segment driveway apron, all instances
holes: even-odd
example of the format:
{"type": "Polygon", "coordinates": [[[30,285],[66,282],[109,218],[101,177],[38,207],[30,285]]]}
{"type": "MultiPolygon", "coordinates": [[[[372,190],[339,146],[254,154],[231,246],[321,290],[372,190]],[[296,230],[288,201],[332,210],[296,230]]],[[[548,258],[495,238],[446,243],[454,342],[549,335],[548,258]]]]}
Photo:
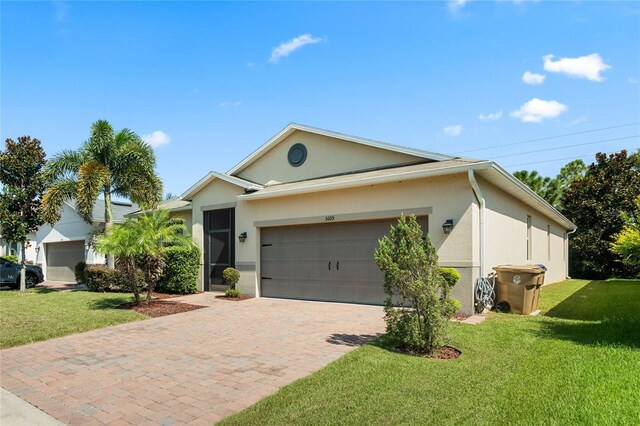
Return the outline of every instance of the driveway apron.
{"type": "Polygon", "coordinates": [[[205,309],[116,326],[0,351],[0,386],[61,421],[70,425],[111,424],[209,424],[249,406],[283,386],[324,366],[384,331],[382,307],[269,299],[260,298],[240,302],[214,301],[205,309]]]}

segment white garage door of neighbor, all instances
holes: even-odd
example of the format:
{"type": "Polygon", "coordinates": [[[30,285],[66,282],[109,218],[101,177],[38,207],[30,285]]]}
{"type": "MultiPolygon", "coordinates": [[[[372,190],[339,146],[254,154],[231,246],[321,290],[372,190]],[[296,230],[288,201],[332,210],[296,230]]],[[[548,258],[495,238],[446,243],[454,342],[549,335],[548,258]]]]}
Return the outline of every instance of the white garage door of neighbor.
{"type": "Polygon", "coordinates": [[[54,281],[75,281],[74,269],[76,264],[81,261],[85,260],[85,256],[84,241],[71,241],[69,242],[47,243],[45,247],[46,251],[47,267],[46,272],[46,279],[54,281]]]}
{"type": "MultiPolygon", "coordinates": [[[[328,223],[309,225],[263,228],[261,232],[261,296],[270,297],[369,304],[383,304],[386,297],[383,288],[383,275],[374,261],[374,253],[378,245],[378,240],[389,233],[390,226],[396,224],[398,220],[385,220],[358,222],[328,223]]],[[[418,218],[426,234],[427,231],[427,216],[418,218]]]]}

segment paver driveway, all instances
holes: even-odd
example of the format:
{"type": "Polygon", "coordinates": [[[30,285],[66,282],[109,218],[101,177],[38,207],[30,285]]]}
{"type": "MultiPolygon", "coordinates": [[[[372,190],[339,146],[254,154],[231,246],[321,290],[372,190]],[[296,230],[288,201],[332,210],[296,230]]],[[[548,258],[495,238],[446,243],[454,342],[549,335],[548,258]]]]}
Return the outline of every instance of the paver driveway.
{"type": "Polygon", "coordinates": [[[241,302],[215,301],[207,308],[180,314],[111,327],[1,351],[1,386],[67,424],[209,424],[250,405],[281,387],[318,369],[383,331],[382,309],[378,307],[268,299],[253,299],[241,302]]]}

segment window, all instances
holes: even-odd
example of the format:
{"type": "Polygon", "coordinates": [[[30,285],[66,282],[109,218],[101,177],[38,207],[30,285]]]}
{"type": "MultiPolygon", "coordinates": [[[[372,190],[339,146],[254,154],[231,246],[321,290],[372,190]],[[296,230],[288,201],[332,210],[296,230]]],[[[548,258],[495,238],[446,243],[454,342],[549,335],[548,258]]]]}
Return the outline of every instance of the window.
{"type": "Polygon", "coordinates": [[[551,227],[548,223],[547,226],[547,249],[548,259],[550,262],[551,258],[551,227]]]}
{"type": "Polygon", "coordinates": [[[532,217],[528,215],[527,216],[527,241],[526,239],[527,245],[527,260],[531,260],[532,258],[532,217]]]}

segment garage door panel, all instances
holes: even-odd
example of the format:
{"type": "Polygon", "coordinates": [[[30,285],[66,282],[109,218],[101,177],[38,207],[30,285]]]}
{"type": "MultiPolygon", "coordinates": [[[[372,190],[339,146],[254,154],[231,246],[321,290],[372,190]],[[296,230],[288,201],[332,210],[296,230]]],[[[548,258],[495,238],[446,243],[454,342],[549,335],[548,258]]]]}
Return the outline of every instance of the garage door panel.
{"type": "MultiPolygon", "coordinates": [[[[271,228],[262,229],[261,272],[261,295],[268,297],[275,297],[355,303],[382,304],[386,298],[383,287],[384,276],[375,263],[374,256],[380,238],[387,234],[396,220],[378,220],[380,221],[335,223],[271,228]]],[[[427,217],[420,217],[419,221],[425,231],[427,230],[427,217]]]]}
{"type": "Polygon", "coordinates": [[[70,242],[47,243],[45,248],[47,264],[46,273],[46,279],[54,281],[75,281],[75,275],[74,270],[77,263],[85,259],[84,241],[68,241],[70,242]]]}

